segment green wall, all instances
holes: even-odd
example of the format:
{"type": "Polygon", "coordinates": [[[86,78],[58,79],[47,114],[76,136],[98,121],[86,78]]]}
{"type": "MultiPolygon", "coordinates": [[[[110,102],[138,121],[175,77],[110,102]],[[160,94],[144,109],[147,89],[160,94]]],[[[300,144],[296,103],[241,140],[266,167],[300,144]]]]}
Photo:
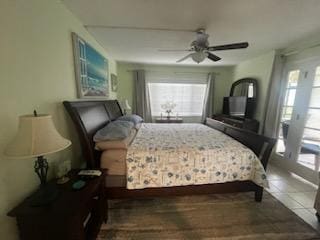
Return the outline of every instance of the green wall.
{"type": "MultiPolygon", "coordinates": [[[[7,240],[18,239],[16,223],[14,219],[6,216],[7,212],[24,198],[39,185],[39,181],[33,169],[34,159],[12,160],[2,155],[5,147],[14,136],[17,131],[19,115],[30,114],[35,109],[40,113],[46,113],[51,114],[58,131],[65,137],[71,140],[73,144],[70,148],[59,153],[47,156],[51,168],[50,175],[54,176],[54,166],[58,164],[60,160],[72,161],[73,168],[83,164],[79,149],[79,145],[74,128],[62,105],[62,101],[76,99],[76,85],[74,73],[73,54],[71,32],[76,32],[109,59],[109,67],[112,73],[116,73],[116,63],[93,38],[82,25],[59,1],[51,0],[1,0],[0,5],[0,84],[0,97],[1,101],[0,118],[1,133],[0,140],[0,239],[7,240]]],[[[111,97],[115,99],[116,95],[112,93],[111,97]]]]}
{"type": "Polygon", "coordinates": [[[243,62],[234,67],[233,81],[239,80],[239,79],[248,77],[257,79],[258,83],[258,102],[256,110],[255,118],[261,122],[264,117],[264,113],[266,105],[267,99],[267,94],[271,75],[272,71],[275,54],[275,51],[272,51],[260,56],[243,62]]]}
{"type": "Polygon", "coordinates": [[[128,100],[132,107],[133,81],[133,75],[132,70],[143,69],[147,71],[151,71],[168,72],[172,73],[175,72],[206,73],[213,72],[217,73],[216,78],[215,87],[215,100],[214,104],[215,112],[220,113],[222,109],[223,96],[228,96],[231,84],[233,77],[233,67],[204,67],[198,66],[194,67],[186,66],[178,66],[156,65],[148,65],[128,63],[118,63],[117,67],[118,73],[118,100],[128,99],[128,100]]]}
{"type": "MultiPolygon", "coordinates": [[[[127,99],[132,103],[132,69],[140,69],[173,72],[177,71],[190,72],[217,72],[216,82],[215,101],[216,112],[221,112],[223,96],[228,96],[232,81],[244,77],[255,77],[259,79],[261,96],[257,116],[261,116],[263,103],[266,99],[266,94],[273,58],[273,52],[242,63],[235,67],[186,67],[131,64],[125,63],[117,64],[92,37],[81,24],[59,1],[43,0],[1,0],[0,5],[0,73],[0,95],[2,106],[0,112],[0,123],[1,127],[0,146],[0,239],[18,239],[16,224],[15,220],[6,216],[7,212],[37,187],[39,183],[37,177],[33,171],[34,159],[15,160],[6,158],[2,153],[5,147],[14,136],[17,130],[19,115],[30,114],[35,108],[40,113],[48,113],[52,115],[54,123],[61,134],[73,142],[72,146],[68,149],[56,154],[49,155],[48,160],[51,167],[49,175],[54,176],[54,166],[59,164],[59,160],[66,160],[71,161],[73,167],[78,167],[83,163],[75,130],[61,103],[64,100],[72,100],[77,98],[74,71],[71,32],[75,32],[87,41],[95,48],[104,54],[109,60],[109,66],[110,72],[117,74],[119,79],[118,94],[119,99],[127,99]]],[[[110,92],[110,98],[117,98],[116,94],[110,92]]]]}
{"type": "Polygon", "coordinates": [[[217,73],[216,79],[215,102],[214,106],[216,114],[222,112],[223,97],[228,96],[232,82],[247,77],[256,78],[258,81],[258,101],[255,118],[260,121],[264,118],[265,105],[267,100],[267,95],[275,54],[275,50],[254,58],[243,62],[235,66],[223,67],[202,67],[198,66],[194,67],[184,66],[147,65],[128,63],[118,63],[118,77],[119,81],[118,96],[119,100],[128,99],[132,105],[133,81],[133,75],[132,70],[139,69],[143,69],[147,71],[153,71],[174,72],[178,71],[187,72],[213,72],[217,73]]]}

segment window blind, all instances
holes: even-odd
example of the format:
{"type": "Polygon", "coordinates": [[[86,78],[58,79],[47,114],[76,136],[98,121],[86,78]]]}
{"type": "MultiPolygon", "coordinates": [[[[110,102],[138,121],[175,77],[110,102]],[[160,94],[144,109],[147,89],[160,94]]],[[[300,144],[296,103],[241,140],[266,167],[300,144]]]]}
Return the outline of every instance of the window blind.
{"type": "Polygon", "coordinates": [[[148,73],[146,77],[148,84],[152,116],[160,116],[161,114],[166,115],[165,110],[161,108],[161,105],[169,101],[175,103],[176,105],[171,116],[201,116],[203,108],[205,93],[207,85],[207,74],[188,74],[184,73],[178,74],[171,74],[148,73]]]}

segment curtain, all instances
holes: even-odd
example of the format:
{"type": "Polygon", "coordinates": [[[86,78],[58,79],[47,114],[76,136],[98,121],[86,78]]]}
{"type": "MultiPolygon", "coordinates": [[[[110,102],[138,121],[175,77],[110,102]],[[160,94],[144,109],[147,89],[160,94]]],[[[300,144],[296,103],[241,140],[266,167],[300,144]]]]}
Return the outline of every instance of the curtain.
{"type": "Polygon", "coordinates": [[[282,102],[284,91],[286,84],[286,80],[283,76],[283,70],[285,58],[280,54],[276,54],[274,59],[273,68],[269,85],[268,89],[267,102],[264,115],[264,119],[262,123],[262,134],[268,137],[277,138],[278,131],[281,118],[281,110],[282,102]]]}
{"type": "Polygon", "coordinates": [[[205,95],[203,108],[202,115],[202,122],[204,123],[207,117],[212,117],[212,116],[214,112],[214,95],[215,81],[215,77],[214,73],[209,73],[207,79],[207,86],[205,95]]]}
{"type": "Polygon", "coordinates": [[[145,71],[143,70],[135,70],[134,72],[133,70],[134,80],[134,86],[133,107],[133,113],[137,114],[143,118],[145,122],[152,122],[149,93],[148,89],[148,85],[145,76],[145,71]]]}

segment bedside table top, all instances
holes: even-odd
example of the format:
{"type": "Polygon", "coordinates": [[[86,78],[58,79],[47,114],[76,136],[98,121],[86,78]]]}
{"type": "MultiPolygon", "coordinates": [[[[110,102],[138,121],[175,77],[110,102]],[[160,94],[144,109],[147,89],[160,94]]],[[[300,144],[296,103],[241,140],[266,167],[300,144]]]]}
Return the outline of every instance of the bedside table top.
{"type": "Polygon", "coordinates": [[[79,211],[87,202],[91,200],[94,195],[99,191],[101,184],[105,184],[105,172],[102,171],[102,175],[98,177],[92,179],[86,180],[86,185],[82,189],[78,190],[72,190],[72,184],[76,181],[80,179],[77,174],[81,170],[72,170],[67,174],[70,179],[67,183],[59,185],[56,182],[56,178],[47,183],[58,188],[59,194],[56,200],[54,200],[51,204],[47,205],[34,207],[30,205],[30,199],[39,189],[29,196],[24,200],[17,206],[8,213],[8,216],[15,217],[21,216],[40,215],[59,215],[59,217],[68,216],[72,215],[75,211],[79,211]]]}
{"type": "Polygon", "coordinates": [[[182,123],[183,121],[183,119],[181,118],[171,117],[173,118],[156,118],[155,121],[157,123],[182,123]]]}

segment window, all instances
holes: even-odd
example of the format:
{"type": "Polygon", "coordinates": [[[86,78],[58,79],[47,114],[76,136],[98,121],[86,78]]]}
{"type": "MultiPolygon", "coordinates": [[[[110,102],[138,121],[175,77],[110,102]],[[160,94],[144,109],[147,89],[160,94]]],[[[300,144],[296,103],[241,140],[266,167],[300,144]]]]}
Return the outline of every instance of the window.
{"type": "Polygon", "coordinates": [[[172,116],[176,115],[183,116],[201,116],[204,102],[204,98],[207,84],[201,83],[158,83],[150,82],[148,84],[150,96],[151,108],[152,116],[160,116],[161,114],[165,115],[165,110],[161,108],[161,105],[169,101],[174,103],[177,105],[173,110],[172,116]]]}

